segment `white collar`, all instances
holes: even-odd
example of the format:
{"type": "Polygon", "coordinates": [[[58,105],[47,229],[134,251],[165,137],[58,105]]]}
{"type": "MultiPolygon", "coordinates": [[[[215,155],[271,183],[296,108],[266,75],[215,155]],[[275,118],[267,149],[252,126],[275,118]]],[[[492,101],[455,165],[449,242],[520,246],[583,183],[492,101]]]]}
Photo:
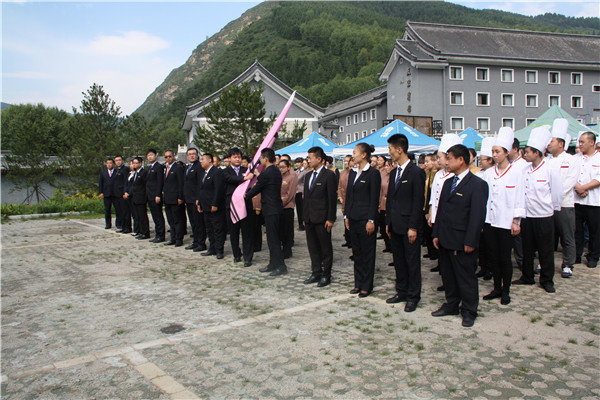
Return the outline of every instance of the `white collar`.
{"type": "Polygon", "coordinates": [[[469,173],[469,169],[468,168],[459,175],[457,175],[458,179],[458,183],[459,182],[464,179],[465,176],[469,173]]]}

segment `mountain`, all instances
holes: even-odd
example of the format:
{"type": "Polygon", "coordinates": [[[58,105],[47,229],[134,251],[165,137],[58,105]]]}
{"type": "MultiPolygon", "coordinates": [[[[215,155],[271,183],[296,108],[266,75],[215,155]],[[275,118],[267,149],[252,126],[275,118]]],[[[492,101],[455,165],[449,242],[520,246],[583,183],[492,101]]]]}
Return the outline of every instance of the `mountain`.
{"type": "Polygon", "coordinates": [[[11,106],[11,104],[7,103],[1,102],[0,106],[0,110],[2,110],[11,106]]]}
{"type": "Polygon", "coordinates": [[[401,37],[407,20],[416,21],[569,33],[600,34],[600,20],[596,18],[574,18],[551,13],[535,17],[493,10],[477,10],[447,2],[336,2],[315,2],[285,1],[261,3],[227,25],[219,32],[198,46],[184,65],[172,71],[162,84],[149,96],[136,112],[148,118],[155,130],[175,132],[179,128],[185,107],[194,103],[231,81],[257,59],[280,79],[317,104],[324,106],[380,85],[377,78],[394,45],[395,39],[401,37]]]}

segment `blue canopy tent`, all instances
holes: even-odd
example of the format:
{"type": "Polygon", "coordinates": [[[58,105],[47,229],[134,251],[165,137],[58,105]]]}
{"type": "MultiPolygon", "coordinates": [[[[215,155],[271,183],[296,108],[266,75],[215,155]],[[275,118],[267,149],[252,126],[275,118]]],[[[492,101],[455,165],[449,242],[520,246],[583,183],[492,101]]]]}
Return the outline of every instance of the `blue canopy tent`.
{"type": "Polygon", "coordinates": [[[388,154],[388,138],[395,134],[402,133],[408,138],[409,146],[409,152],[420,153],[436,151],[441,142],[418,131],[399,120],[394,121],[375,132],[365,137],[358,140],[336,148],[333,153],[337,156],[351,154],[353,149],[358,143],[363,142],[374,146],[376,151],[372,154],[388,154]]]}
{"type": "Polygon", "coordinates": [[[486,136],[482,135],[472,128],[468,127],[467,129],[457,135],[462,139],[462,144],[468,148],[476,149],[476,142],[481,142],[486,136]]]}
{"type": "Polygon", "coordinates": [[[293,160],[298,157],[306,158],[308,151],[311,147],[318,146],[322,148],[326,155],[333,156],[333,151],[337,146],[336,144],[320,135],[316,132],[312,132],[310,135],[291,145],[275,151],[275,153],[280,155],[284,154],[288,154],[291,158],[293,160]]]}

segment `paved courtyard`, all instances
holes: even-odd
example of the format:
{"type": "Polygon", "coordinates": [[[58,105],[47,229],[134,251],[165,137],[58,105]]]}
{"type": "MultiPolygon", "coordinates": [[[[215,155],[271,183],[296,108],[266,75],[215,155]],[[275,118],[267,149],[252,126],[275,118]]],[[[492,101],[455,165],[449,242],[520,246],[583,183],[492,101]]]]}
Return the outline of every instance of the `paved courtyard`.
{"type": "MultiPolygon", "coordinates": [[[[257,272],[268,260],[266,241],[249,269],[233,262],[228,243],[224,261],[170,246],[158,245],[106,230],[102,219],[49,219],[2,223],[2,277],[1,288],[2,324],[2,399],[168,399],[203,398],[220,399],[253,398],[270,399],[463,398],[600,399],[600,270],[577,265],[572,279],[555,278],[557,292],[550,295],[538,286],[513,286],[511,305],[502,307],[497,300],[480,303],[480,314],[473,328],[462,328],[460,316],[434,318],[429,314],[443,303],[443,294],[435,290],[441,283],[439,275],[429,271],[434,262],[423,261],[423,299],[414,313],[403,312],[404,303],[389,306],[384,300],[393,294],[394,273],[390,253],[382,253],[383,241],[378,241],[375,293],[363,300],[347,293],[353,284],[350,250],[341,247],[342,225],[338,220],[334,228],[334,282],[324,289],[301,283],[310,274],[305,236],[296,230],[294,257],[288,261],[289,274],[274,278],[257,272]]],[[[492,281],[480,281],[480,296],[492,289],[492,281]]]]}

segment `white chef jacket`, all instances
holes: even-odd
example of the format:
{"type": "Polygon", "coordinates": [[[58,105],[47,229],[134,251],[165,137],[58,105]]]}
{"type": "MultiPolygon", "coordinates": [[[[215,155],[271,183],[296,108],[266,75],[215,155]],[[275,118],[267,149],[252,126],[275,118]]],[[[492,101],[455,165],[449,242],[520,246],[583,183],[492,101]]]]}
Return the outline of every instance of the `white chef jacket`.
{"type": "Polygon", "coordinates": [[[559,156],[548,159],[548,163],[555,168],[559,169],[563,188],[563,198],[561,206],[563,208],[574,208],[574,190],[573,190],[580,172],[579,159],[570,154],[565,151],[563,151],[559,156]]]}
{"type": "Polygon", "coordinates": [[[512,165],[516,168],[522,172],[525,168],[529,167],[531,164],[532,163],[528,162],[520,156],[518,158],[514,160],[511,164],[512,165]]]}
{"type": "Polygon", "coordinates": [[[440,197],[443,186],[445,181],[454,177],[454,174],[451,172],[447,172],[443,169],[436,173],[431,188],[430,206],[431,204],[430,213],[430,219],[432,224],[435,223],[436,215],[440,197]]]}
{"type": "Polygon", "coordinates": [[[507,229],[511,229],[513,218],[524,218],[526,215],[525,211],[524,188],[522,172],[512,164],[508,166],[504,172],[500,173],[497,165],[486,170],[484,177],[489,187],[489,192],[485,222],[496,228],[507,229]]]}
{"type": "MultiPolygon", "coordinates": [[[[590,158],[582,153],[573,156],[578,160],[580,164],[579,176],[578,177],[577,182],[583,185],[595,180],[600,181],[600,152],[596,151],[590,158]]],[[[574,202],[578,204],[592,206],[600,207],[600,186],[588,191],[588,196],[582,198],[574,192],[574,202]]]]}
{"type": "Polygon", "coordinates": [[[553,216],[555,210],[560,212],[561,208],[563,190],[559,170],[549,165],[548,160],[543,160],[535,169],[532,164],[523,171],[526,218],[541,218],[553,216]]]}

